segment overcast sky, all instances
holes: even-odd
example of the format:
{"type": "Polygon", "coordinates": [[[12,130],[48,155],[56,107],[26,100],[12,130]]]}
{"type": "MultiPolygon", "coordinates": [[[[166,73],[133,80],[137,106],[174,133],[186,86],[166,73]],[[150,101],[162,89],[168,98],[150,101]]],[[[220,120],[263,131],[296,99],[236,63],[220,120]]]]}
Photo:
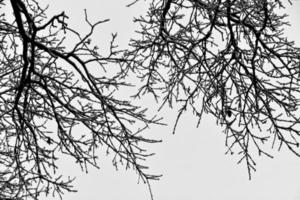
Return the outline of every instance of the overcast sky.
{"type": "MultiPolygon", "coordinates": [[[[275,159],[263,158],[257,159],[257,172],[253,174],[253,179],[249,181],[245,164],[237,165],[238,156],[225,155],[224,135],[221,128],[216,125],[215,120],[212,116],[205,116],[199,128],[195,128],[196,120],[189,112],[183,116],[176,134],[172,135],[172,127],[176,110],[164,110],[165,121],[171,126],[161,127],[154,127],[146,132],[153,138],[163,139],[162,143],[149,147],[150,152],[157,153],[146,162],[150,168],[149,172],[163,175],[160,181],[151,182],[155,200],[180,200],[184,199],[193,200],[269,200],[300,200],[300,159],[283,149],[280,153],[274,150],[275,159]]],[[[141,183],[137,184],[138,180],[135,172],[122,170],[116,171],[111,164],[111,159],[102,154],[99,161],[100,170],[91,168],[88,174],[81,172],[71,159],[64,159],[60,161],[61,170],[65,175],[76,176],[75,186],[79,191],[73,194],[65,194],[64,200],[141,200],[150,199],[147,186],[141,183]]],[[[100,48],[108,44],[110,32],[119,32],[118,43],[125,47],[137,26],[132,23],[133,16],[143,14],[146,9],[144,1],[131,8],[124,7],[131,1],[125,0],[86,0],[82,1],[66,0],[61,1],[55,0],[50,3],[50,12],[59,12],[65,10],[70,19],[69,24],[84,32],[86,30],[83,24],[83,8],[87,9],[91,20],[111,18],[110,22],[101,26],[95,34],[100,48]]],[[[292,7],[288,7],[287,11],[290,15],[292,27],[287,30],[288,37],[295,40],[300,47],[300,39],[296,37],[300,32],[300,2],[296,0],[292,7]]],[[[151,105],[151,101],[145,101],[145,105],[151,105]]]]}

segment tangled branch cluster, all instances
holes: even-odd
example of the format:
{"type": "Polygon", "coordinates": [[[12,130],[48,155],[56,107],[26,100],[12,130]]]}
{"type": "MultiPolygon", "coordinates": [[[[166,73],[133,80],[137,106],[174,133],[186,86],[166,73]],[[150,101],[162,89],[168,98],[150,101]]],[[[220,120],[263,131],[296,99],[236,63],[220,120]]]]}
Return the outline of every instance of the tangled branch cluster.
{"type": "Polygon", "coordinates": [[[50,18],[46,17],[46,9],[40,7],[39,2],[34,0],[12,0],[10,1],[1,1],[1,11],[6,7],[11,6],[13,14],[13,21],[9,21],[5,12],[1,13],[0,26],[0,148],[0,199],[37,199],[42,193],[60,196],[65,191],[72,191],[72,179],[66,179],[56,172],[58,156],[62,153],[73,157],[83,170],[87,170],[87,165],[97,166],[95,149],[100,146],[107,147],[107,152],[113,153],[113,164],[124,163],[126,168],[131,167],[136,170],[140,178],[147,182],[159,177],[145,173],[146,166],[142,165],[141,161],[149,155],[140,147],[140,143],[151,143],[159,141],[144,138],[140,133],[142,129],[153,123],[158,123],[157,119],[145,117],[145,110],[133,105],[128,101],[114,98],[115,92],[120,88],[129,86],[118,75],[111,77],[105,75],[106,64],[117,65],[128,62],[121,56],[122,52],[114,46],[115,34],[112,40],[110,50],[107,56],[98,55],[97,48],[90,45],[90,37],[97,26],[108,20],[91,23],[85,14],[85,20],[89,28],[89,32],[83,36],[68,26],[66,22],[67,17],[63,12],[50,18]],[[64,38],[74,34],[78,41],[68,52],[64,45],[64,38]],[[73,130],[79,126],[83,126],[85,130],[83,134],[73,130]],[[51,130],[51,124],[55,126],[55,130],[51,130]],[[140,125],[140,129],[135,128],[140,125]]]}
{"type": "Polygon", "coordinates": [[[238,152],[242,158],[239,162],[245,161],[250,178],[256,164],[253,158],[253,151],[272,157],[265,149],[267,142],[271,142],[272,146],[277,144],[280,149],[283,145],[299,157],[299,143],[300,123],[299,119],[300,75],[300,49],[295,46],[294,42],[288,40],[284,35],[284,27],[289,24],[285,21],[287,14],[279,14],[279,10],[283,8],[283,2],[278,0],[153,0],[146,16],[134,20],[141,25],[140,38],[131,40],[131,49],[126,52],[126,58],[132,61],[130,65],[124,65],[124,71],[133,70],[143,82],[143,86],[138,90],[137,97],[147,93],[152,93],[156,99],[161,97],[162,106],[177,103],[181,105],[175,125],[174,131],[181,115],[186,109],[191,108],[200,121],[203,112],[212,114],[224,128],[226,136],[226,145],[229,153],[238,152]],[[201,107],[197,106],[201,101],[201,107]]]}
{"type": "MultiPolygon", "coordinates": [[[[116,35],[113,35],[108,55],[99,55],[98,47],[91,45],[91,37],[96,27],[108,20],[91,23],[85,11],[85,21],[89,29],[85,36],[66,25],[67,16],[63,12],[50,18],[37,0],[0,0],[0,10],[11,7],[12,21],[5,11],[0,14],[0,199],[38,199],[41,194],[61,195],[64,191],[73,191],[71,179],[66,179],[57,172],[57,158],[63,154],[70,156],[86,171],[89,164],[98,168],[96,152],[99,146],[107,148],[107,152],[113,153],[113,165],[123,164],[136,170],[140,178],[149,185],[148,181],[160,177],[146,173],[147,167],[141,163],[149,154],[141,147],[141,143],[154,143],[160,141],[144,138],[142,130],[152,124],[160,124],[159,119],[146,117],[146,110],[133,105],[130,101],[118,99],[116,91],[131,85],[124,80],[132,70],[140,79],[141,84],[135,97],[150,93],[161,102],[161,108],[167,105],[180,104],[174,128],[174,133],[181,116],[187,109],[191,109],[200,121],[203,112],[212,114],[223,127],[226,137],[226,145],[229,153],[238,152],[241,158],[239,162],[245,162],[248,170],[249,178],[256,165],[253,152],[271,157],[266,145],[285,147],[300,157],[299,144],[300,121],[298,113],[300,92],[300,49],[284,36],[287,15],[277,12],[284,7],[283,1],[276,0],[152,0],[146,16],[134,20],[141,25],[140,38],[131,40],[130,49],[120,51],[115,44],[116,35]],[[118,71],[112,77],[106,73],[106,65],[118,67],[118,71]],[[73,46],[65,46],[65,38],[74,37],[73,46]],[[84,127],[83,134],[73,130],[84,127]]],[[[140,0],[135,0],[132,5],[140,0]]]]}

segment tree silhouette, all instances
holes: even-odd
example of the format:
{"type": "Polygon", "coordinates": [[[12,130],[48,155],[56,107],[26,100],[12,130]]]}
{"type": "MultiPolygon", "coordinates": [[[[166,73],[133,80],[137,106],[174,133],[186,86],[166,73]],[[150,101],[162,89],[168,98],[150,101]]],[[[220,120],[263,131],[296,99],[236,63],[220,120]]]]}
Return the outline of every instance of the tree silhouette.
{"type": "Polygon", "coordinates": [[[140,132],[151,123],[159,123],[157,118],[146,118],[145,110],[133,105],[128,101],[115,97],[115,91],[130,85],[123,81],[118,73],[111,77],[105,74],[106,65],[119,65],[128,62],[122,56],[122,51],[118,50],[114,43],[116,35],[113,35],[108,55],[103,56],[98,53],[96,46],[92,46],[90,37],[97,26],[107,21],[90,22],[85,11],[85,21],[89,26],[89,30],[86,35],[82,35],[68,26],[66,22],[67,16],[63,13],[50,17],[46,16],[46,9],[41,7],[38,1],[32,0],[15,0],[7,1],[1,0],[1,10],[11,8],[12,13],[2,12],[0,22],[0,78],[0,146],[0,199],[6,200],[29,199],[38,199],[41,194],[60,196],[65,191],[73,191],[72,184],[72,179],[66,179],[56,172],[57,168],[57,158],[63,154],[73,157],[83,170],[87,170],[88,165],[98,167],[96,160],[96,151],[99,146],[107,147],[107,153],[113,153],[113,165],[123,164],[128,168],[132,168],[137,171],[139,177],[149,185],[148,181],[160,177],[145,173],[146,167],[140,162],[150,155],[141,148],[140,143],[152,143],[160,141],[145,138],[140,132]],[[75,38],[73,46],[64,47],[65,36],[75,38]],[[86,130],[82,134],[72,131],[82,125],[86,130]],[[51,125],[55,124],[55,130],[50,129],[51,125]]]}
{"type": "Polygon", "coordinates": [[[271,141],[272,146],[286,147],[299,157],[299,133],[300,125],[297,110],[299,106],[299,98],[300,50],[283,36],[284,28],[289,23],[285,20],[286,14],[279,14],[284,5],[281,0],[152,0],[147,15],[134,20],[141,25],[140,38],[132,40],[127,50],[119,50],[115,44],[116,35],[113,35],[108,55],[99,55],[97,46],[92,46],[91,37],[96,27],[108,20],[91,23],[85,11],[85,22],[90,28],[84,36],[66,24],[67,16],[63,13],[48,17],[45,9],[35,0],[0,0],[0,180],[0,200],[37,199],[43,194],[61,197],[63,191],[75,191],[72,187],[72,179],[65,179],[62,175],[57,173],[57,158],[63,154],[70,156],[86,171],[89,165],[98,167],[96,151],[99,146],[107,148],[107,153],[113,153],[113,165],[122,164],[137,171],[139,177],[149,185],[149,181],[160,177],[147,173],[142,161],[150,155],[141,147],[141,143],[154,143],[160,141],[146,138],[142,131],[151,124],[160,124],[159,118],[146,116],[146,110],[133,105],[130,100],[117,98],[117,92],[122,88],[130,86],[125,80],[131,70],[140,78],[142,84],[135,97],[140,97],[146,93],[151,93],[161,104],[160,108],[177,103],[181,105],[174,128],[174,133],[181,114],[190,108],[200,120],[203,112],[213,114],[224,129],[229,154],[237,151],[241,156],[240,162],[245,161],[250,178],[255,166],[253,150],[261,154],[272,157],[265,149],[265,143],[271,141]],[[112,76],[107,73],[107,65],[116,67],[116,73],[112,76]],[[74,46],[65,46],[65,39],[71,37],[74,46]],[[86,131],[80,133],[72,131],[81,125],[86,131]],[[11,8],[11,13],[4,12],[4,8],[11,8]]]}
{"type": "Polygon", "coordinates": [[[190,108],[199,119],[199,123],[203,112],[215,115],[218,124],[223,125],[226,141],[227,153],[239,152],[240,158],[238,163],[245,162],[248,170],[249,178],[255,169],[254,153],[272,157],[266,148],[268,143],[272,143],[272,148],[276,145],[279,149],[286,147],[299,157],[299,141],[300,125],[298,107],[299,109],[300,91],[300,49],[295,46],[294,42],[288,40],[284,35],[284,27],[289,24],[286,20],[287,14],[280,14],[285,5],[291,1],[269,0],[175,0],[152,0],[146,16],[134,20],[141,25],[139,39],[132,39],[130,44],[131,48],[126,52],[126,59],[131,60],[130,65],[124,65],[124,72],[132,70],[137,74],[143,84],[138,90],[136,97],[140,97],[146,93],[150,93],[161,102],[161,108],[167,105],[171,106],[175,103],[181,105],[174,128],[174,133],[177,124],[183,112],[190,108]]]}

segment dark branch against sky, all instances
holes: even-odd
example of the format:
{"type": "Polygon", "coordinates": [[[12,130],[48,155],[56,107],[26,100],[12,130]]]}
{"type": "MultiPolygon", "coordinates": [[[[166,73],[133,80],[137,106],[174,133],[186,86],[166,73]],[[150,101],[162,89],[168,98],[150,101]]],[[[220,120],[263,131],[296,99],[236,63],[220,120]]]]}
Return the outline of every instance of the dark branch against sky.
{"type": "Polygon", "coordinates": [[[180,105],[174,127],[174,133],[182,115],[188,110],[192,110],[200,124],[203,113],[213,115],[219,125],[223,127],[226,138],[227,153],[239,153],[240,162],[246,164],[249,177],[256,169],[255,154],[272,157],[265,145],[271,143],[271,147],[286,148],[299,157],[299,73],[300,49],[283,34],[287,24],[286,15],[279,11],[290,2],[275,0],[271,1],[217,0],[208,1],[192,0],[152,0],[147,13],[134,19],[141,26],[136,32],[140,35],[131,39],[128,49],[122,50],[116,44],[116,34],[112,34],[112,38],[106,55],[99,53],[99,47],[95,46],[91,38],[97,27],[105,24],[109,20],[90,22],[87,9],[84,13],[84,20],[88,28],[84,35],[67,24],[69,16],[64,12],[48,17],[45,9],[38,1],[32,0],[1,1],[1,9],[10,6],[12,13],[3,12],[0,16],[1,61],[0,68],[0,130],[3,149],[0,153],[1,169],[2,174],[0,195],[1,199],[38,199],[41,194],[61,196],[65,191],[72,192],[72,180],[58,174],[56,160],[62,154],[72,157],[84,171],[88,171],[88,165],[98,167],[97,148],[107,148],[107,154],[113,154],[112,164],[116,167],[123,165],[126,169],[133,168],[141,179],[148,184],[151,193],[149,181],[156,180],[161,176],[148,173],[144,160],[153,154],[147,152],[142,145],[161,142],[144,136],[145,130],[152,124],[161,124],[161,117],[147,116],[147,106],[141,107],[135,105],[133,99],[138,97],[142,101],[146,93],[153,95],[161,109],[180,105]],[[140,84],[135,85],[136,93],[130,100],[117,95],[118,91],[133,86],[130,80],[129,74],[138,78],[140,84]],[[74,38],[73,43],[66,46],[65,40],[70,37],[74,38]],[[113,65],[116,72],[113,76],[108,75],[113,65]],[[84,132],[79,134],[75,130],[79,127],[84,127],[84,132]],[[50,130],[49,123],[55,124],[55,130],[50,130]]]}

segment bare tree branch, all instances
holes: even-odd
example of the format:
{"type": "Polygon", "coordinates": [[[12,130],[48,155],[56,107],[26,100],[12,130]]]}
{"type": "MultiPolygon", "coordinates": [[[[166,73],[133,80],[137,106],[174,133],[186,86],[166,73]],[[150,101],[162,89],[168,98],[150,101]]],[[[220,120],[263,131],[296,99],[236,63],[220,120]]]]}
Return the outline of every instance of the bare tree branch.
{"type": "Polygon", "coordinates": [[[126,59],[131,60],[131,64],[123,63],[124,71],[133,70],[143,83],[135,97],[139,97],[146,93],[152,93],[156,99],[161,99],[161,107],[177,103],[181,105],[174,128],[174,132],[182,113],[191,108],[200,121],[203,112],[215,115],[218,124],[223,125],[226,136],[226,145],[230,153],[237,152],[246,164],[250,178],[255,166],[253,150],[257,151],[259,155],[263,154],[272,158],[266,149],[266,142],[276,143],[280,149],[283,145],[299,157],[299,138],[300,124],[298,110],[299,106],[300,66],[300,49],[291,41],[284,36],[284,27],[289,24],[285,19],[287,15],[278,13],[279,9],[283,9],[284,1],[272,0],[253,0],[249,1],[241,0],[212,0],[208,1],[196,0],[152,0],[147,16],[134,20],[141,25],[140,38],[131,40],[131,48],[125,54],[126,59]],[[201,101],[201,107],[197,106],[201,101]]]}
{"type": "Polygon", "coordinates": [[[116,168],[120,164],[124,164],[128,168],[133,168],[141,179],[149,185],[149,180],[160,178],[146,172],[147,166],[142,164],[143,160],[152,154],[147,153],[145,149],[141,148],[140,143],[155,143],[160,141],[143,137],[142,130],[153,124],[159,124],[159,118],[146,118],[145,109],[132,105],[130,101],[115,98],[115,91],[130,86],[118,75],[111,77],[105,75],[106,65],[116,65],[129,62],[121,56],[123,51],[116,49],[114,42],[116,35],[113,35],[109,55],[103,56],[97,52],[97,47],[91,45],[91,37],[96,27],[108,21],[108,20],[99,21],[95,23],[90,22],[85,10],[85,20],[90,29],[84,36],[67,25],[66,21],[68,17],[63,13],[53,16],[49,19],[46,15],[46,8],[41,8],[39,2],[34,0],[12,0],[10,1],[1,1],[2,7],[11,6],[13,10],[14,22],[7,21],[5,14],[1,15],[0,30],[1,51],[0,58],[0,150],[0,199],[38,199],[43,194],[61,197],[64,191],[75,191],[72,186],[73,179],[66,179],[61,175],[57,173],[57,159],[61,153],[73,157],[83,170],[88,170],[88,165],[98,167],[96,151],[98,147],[107,148],[107,153],[113,153],[113,164],[116,168]],[[68,37],[72,34],[79,38],[70,51],[65,51],[64,37],[68,37]],[[81,133],[73,130],[80,126],[84,127],[85,132],[81,133]],[[55,130],[51,130],[50,123],[56,124],[55,130]],[[95,73],[95,67],[100,74],[95,73]]]}

